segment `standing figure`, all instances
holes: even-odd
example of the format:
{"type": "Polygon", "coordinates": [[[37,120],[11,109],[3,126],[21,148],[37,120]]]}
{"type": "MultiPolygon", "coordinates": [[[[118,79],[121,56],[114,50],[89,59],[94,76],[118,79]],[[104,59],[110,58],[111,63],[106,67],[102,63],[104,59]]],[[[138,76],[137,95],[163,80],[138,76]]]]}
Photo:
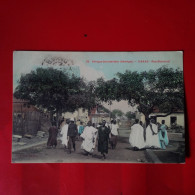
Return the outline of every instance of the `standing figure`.
{"type": "Polygon", "coordinates": [[[149,147],[156,148],[160,148],[160,145],[158,133],[158,128],[156,124],[155,123],[154,119],[151,119],[150,124],[147,126],[146,131],[146,146],[149,147]]]}
{"type": "Polygon", "coordinates": [[[93,127],[91,121],[89,121],[83,132],[80,136],[81,137],[84,139],[82,144],[81,147],[86,153],[88,156],[88,154],[92,154],[94,150],[96,143],[97,133],[97,129],[93,127]]]}
{"type": "Polygon", "coordinates": [[[68,146],[68,139],[67,135],[68,131],[69,121],[70,120],[66,119],[66,123],[63,122],[61,127],[61,131],[60,134],[62,135],[61,139],[62,143],[66,149],[68,146]]]}
{"type": "Polygon", "coordinates": [[[111,128],[111,133],[110,142],[112,149],[115,149],[117,144],[118,130],[119,126],[118,128],[118,124],[116,124],[116,120],[114,120],[112,125],[110,126],[111,128]]]}
{"type": "Polygon", "coordinates": [[[77,125],[75,123],[74,125],[74,120],[72,117],[70,120],[70,123],[68,127],[68,134],[67,132],[68,140],[68,152],[70,155],[72,146],[73,144],[73,148],[75,152],[76,151],[76,147],[75,142],[78,131],[77,129],[77,125]]]}
{"type": "Polygon", "coordinates": [[[165,120],[162,120],[162,125],[160,127],[159,135],[160,145],[162,149],[166,149],[167,144],[168,146],[169,141],[167,133],[167,126],[165,124],[165,120]]]}
{"type": "Polygon", "coordinates": [[[102,127],[101,125],[98,129],[98,151],[101,152],[102,155],[104,159],[106,158],[105,153],[108,153],[108,142],[110,130],[106,125],[105,127],[106,122],[105,119],[102,123],[102,127]]]}
{"type": "Polygon", "coordinates": [[[144,131],[143,127],[139,124],[139,120],[137,119],[136,118],[135,123],[131,128],[131,132],[130,134],[129,141],[131,145],[134,149],[134,150],[141,149],[145,147],[144,136],[144,131]]]}
{"type": "Polygon", "coordinates": [[[47,146],[48,148],[51,147],[55,148],[57,145],[57,138],[58,130],[55,124],[55,122],[52,122],[52,125],[49,129],[49,135],[47,143],[47,146]]]}
{"type": "Polygon", "coordinates": [[[160,130],[161,124],[158,122],[157,121],[157,125],[156,123],[158,129],[158,133],[160,130]]]}
{"type": "Polygon", "coordinates": [[[84,129],[83,122],[80,122],[80,124],[78,130],[79,135],[81,135],[83,133],[84,129]]]}
{"type": "Polygon", "coordinates": [[[107,126],[107,122],[106,125],[104,126],[106,126],[110,129],[109,138],[109,142],[111,145],[111,130],[113,122],[113,120],[112,118],[110,122],[107,126]]]}

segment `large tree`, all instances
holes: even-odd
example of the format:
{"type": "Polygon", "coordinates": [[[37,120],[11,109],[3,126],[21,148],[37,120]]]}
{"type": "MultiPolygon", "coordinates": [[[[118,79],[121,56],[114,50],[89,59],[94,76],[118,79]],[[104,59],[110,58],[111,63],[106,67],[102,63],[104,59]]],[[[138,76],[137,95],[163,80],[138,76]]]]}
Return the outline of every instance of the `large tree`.
{"type": "Polygon", "coordinates": [[[147,122],[149,118],[149,115],[153,112],[155,107],[159,108],[161,112],[169,114],[178,109],[182,109],[183,111],[184,101],[183,76],[183,72],[179,70],[170,68],[163,67],[159,69],[141,72],[133,72],[128,70],[124,73],[117,73],[117,78],[108,81],[102,80],[104,79],[99,79],[97,83],[98,85],[96,91],[97,94],[102,101],[108,102],[114,100],[127,100],[131,106],[137,106],[138,110],[144,114],[147,122]]]}
{"type": "Polygon", "coordinates": [[[92,84],[84,82],[83,78],[75,77],[74,75],[70,76],[67,72],[51,68],[38,68],[34,71],[32,71],[28,74],[22,75],[19,81],[19,83],[15,90],[14,95],[17,98],[28,100],[30,104],[35,105],[40,108],[45,109],[57,114],[57,118],[62,112],[70,111],[72,112],[81,107],[90,109],[95,103],[95,100],[92,95],[94,89],[92,84]]]}
{"type": "Polygon", "coordinates": [[[111,117],[115,119],[118,117],[122,117],[124,114],[121,110],[117,109],[114,109],[111,113],[111,117]]]}
{"type": "Polygon", "coordinates": [[[129,111],[127,112],[126,112],[125,116],[129,119],[135,119],[136,118],[135,113],[134,113],[130,111],[129,111]]]}

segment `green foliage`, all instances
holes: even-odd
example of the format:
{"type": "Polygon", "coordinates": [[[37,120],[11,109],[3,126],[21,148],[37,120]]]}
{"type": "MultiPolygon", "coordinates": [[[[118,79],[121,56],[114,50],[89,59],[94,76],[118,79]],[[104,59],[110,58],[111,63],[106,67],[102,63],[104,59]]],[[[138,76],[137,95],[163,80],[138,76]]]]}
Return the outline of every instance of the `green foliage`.
{"type": "Polygon", "coordinates": [[[106,113],[110,113],[110,110],[106,108],[102,105],[99,105],[98,107],[98,111],[102,111],[106,113]]]}
{"type": "Polygon", "coordinates": [[[114,79],[106,81],[102,78],[98,78],[100,79],[97,79],[97,82],[95,92],[96,96],[98,97],[100,101],[109,102],[110,104],[110,100],[115,100],[119,101],[120,99],[120,91],[117,86],[118,84],[117,78],[116,80],[114,77],[114,79]]]}
{"type": "Polygon", "coordinates": [[[117,74],[118,78],[119,76],[118,86],[118,90],[120,94],[120,98],[123,99],[128,100],[133,107],[136,101],[137,103],[144,94],[144,87],[143,78],[142,74],[141,74],[137,72],[126,71],[124,74],[120,73],[117,74]]]}
{"type": "Polygon", "coordinates": [[[17,98],[28,100],[30,104],[38,106],[38,107],[46,109],[55,113],[67,111],[71,111],[72,112],[79,107],[88,108],[95,104],[92,94],[91,84],[86,84],[82,78],[75,77],[74,75],[71,77],[65,72],[51,68],[43,69],[45,68],[38,68],[34,71],[32,71],[28,74],[22,75],[19,81],[19,84],[15,90],[14,95],[17,98]]]}
{"type": "Polygon", "coordinates": [[[90,111],[94,106],[98,104],[98,102],[95,92],[96,83],[95,81],[91,81],[87,83],[85,83],[84,91],[83,95],[84,99],[82,104],[81,107],[86,108],[90,111]]]}
{"type": "Polygon", "coordinates": [[[175,70],[171,68],[167,68],[163,67],[164,68],[157,69],[156,71],[152,70],[147,72],[146,71],[142,72],[136,72],[127,71],[124,73],[118,73],[116,78],[105,82],[102,78],[97,81],[96,93],[100,100],[107,102],[114,100],[120,101],[121,100],[128,100],[129,104],[133,106],[137,105],[139,111],[143,113],[147,118],[151,112],[152,113],[155,106],[159,108],[161,112],[166,112],[166,113],[174,111],[176,109],[183,109],[184,104],[183,99],[184,99],[183,78],[183,72],[179,70],[175,70]]]}
{"type": "Polygon", "coordinates": [[[125,114],[120,110],[118,109],[114,109],[111,113],[111,118],[115,118],[114,119],[117,117],[121,117],[125,114]]]}
{"type": "MultiPolygon", "coordinates": [[[[22,75],[20,79],[19,84],[14,93],[15,97],[22,99],[29,100],[30,104],[36,105],[41,108],[45,108],[53,112],[73,111],[80,107],[89,109],[89,110],[102,101],[110,103],[114,100],[120,101],[121,100],[128,100],[129,104],[133,106],[137,105],[139,111],[143,113],[147,118],[153,111],[154,107],[158,107],[160,111],[168,113],[178,109],[184,110],[183,71],[163,67],[155,71],[154,70],[141,72],[135,72],[127,71],[124,73],[118,73],[116,78],[106,81],[102,78],[98,79],[97,82],[85,82],[84,79],[73,76],[71,77],[65,72],[50,68],[47,69],[39,68],[26,75],[22,75]]],[[[111,113],[112,118],[123,115],[120,110],[116,110],[111,113]]]]}
{"type": "Polygon", "coordinates": [[[135,113],[133,113],[130,111],[126,113],[125,116],[129,119],[135,119],[135,113]]]}

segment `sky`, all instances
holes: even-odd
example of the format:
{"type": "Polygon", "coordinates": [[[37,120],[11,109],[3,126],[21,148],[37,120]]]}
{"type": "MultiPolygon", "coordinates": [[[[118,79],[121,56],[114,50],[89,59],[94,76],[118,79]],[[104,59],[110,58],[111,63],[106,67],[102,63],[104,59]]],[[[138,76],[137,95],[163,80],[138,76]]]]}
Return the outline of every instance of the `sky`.
{"type": "MultiPolygon", "coordinates": [[[[17,85],[17,82],[22,74],[29,73],[39,67],[49,67],[44,65],[41,65],[45,58],[49,59],[52,57],[58,57],[67,59],[71,61],[73,66],[77,66],[80,70],[80,76],[85,78],[89,81],[95,80],[98,78],[102,77],[106,80],[116,77],[116,73],[119,72],[123,73],[127,70],[140,72],[143,71],[155,70],[163,66],[171,68],[183,70],[183,54],[181,51],[161,52],[58,52],[36,51],[14,51],[13,56],[13,91],[17,85]]],[[[122,101],[120,102],[112,102],[111,110],[115,109],[119,109],[126,113],[128,111],[136,111],[128,105],[126,101],[122,101]]],[[[63,66],[55,66],[56,69],[63,66]]],[[[110,106],[106,105],[104,106],[110,109],[110,106]]],[[[49,65],[53,67],[53,65],[49,65]]]]}

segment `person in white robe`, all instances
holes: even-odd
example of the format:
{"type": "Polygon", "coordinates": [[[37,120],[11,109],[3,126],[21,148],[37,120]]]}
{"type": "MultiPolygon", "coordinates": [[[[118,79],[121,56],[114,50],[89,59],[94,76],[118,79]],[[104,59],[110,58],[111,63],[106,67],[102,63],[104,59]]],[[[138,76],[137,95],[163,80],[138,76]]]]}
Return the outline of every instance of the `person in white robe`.
{"type": "Polygon", "coordinates": [[[129,139],[129,142],[134,149],[134,150],[141,149],[145,147],[144,135],[144,131],[143,127],[139,124],[139,120],[137,118],[135,121],[135,124],[131,126],[131,131],[129,139]]]}
{"type": "Polygon", "coordinates": [[[87,156],[88,154],[92,154],[95,148],[96,144],[97,133],[97,129],[93,127],[91,122],[89,121],[83,132],[80,136],[81,137],[84,139],[82,145],[81,144],[81,149],[82,149],[86,152],[87,156]]]}
{"type": "Polygon", "coordinates": [[[119,127],[117,123],[116,124],[116,120],[113,120],[111,126],[110,127],[111,131],[110,136],[111,134],[110,139],[111,148],[114,149],[116,148],[118,136],[119,133],[118,132],[119,127]]]}
{"type": "Polygon", "coordinates": [[[151,119],[150,124],[147,126],[146,131],[146,147],[159,148],[160,148],[160,145],[158,133],[158,127],[155,123],[154,119],[151,119]]]}
{"type": "Polygon", "coordinates": [[[67,133],[68,131],[69,121],[67,118],[66,123],[62,123],[61,130],[60,134],[62,135],[61,139],[62,143],[66,149],[68,146],[68,138],[67,133]]]}

